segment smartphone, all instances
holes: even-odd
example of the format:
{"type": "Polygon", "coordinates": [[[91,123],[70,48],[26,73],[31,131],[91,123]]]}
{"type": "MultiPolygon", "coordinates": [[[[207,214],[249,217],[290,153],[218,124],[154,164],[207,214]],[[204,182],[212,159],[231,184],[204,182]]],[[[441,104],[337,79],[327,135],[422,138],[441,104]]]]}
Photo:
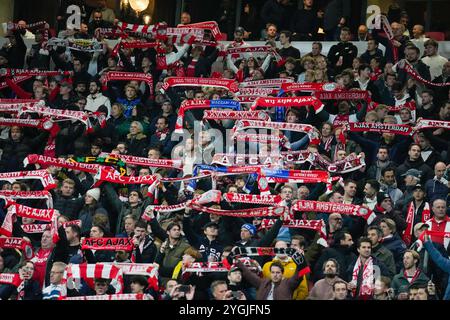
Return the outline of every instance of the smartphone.
{"type": "Polygon", "coordinates": [[[186,293],[190,292],[191,289],[189,285],[181,285],[178,289],[179,292],[183,292],[186,293]]]}

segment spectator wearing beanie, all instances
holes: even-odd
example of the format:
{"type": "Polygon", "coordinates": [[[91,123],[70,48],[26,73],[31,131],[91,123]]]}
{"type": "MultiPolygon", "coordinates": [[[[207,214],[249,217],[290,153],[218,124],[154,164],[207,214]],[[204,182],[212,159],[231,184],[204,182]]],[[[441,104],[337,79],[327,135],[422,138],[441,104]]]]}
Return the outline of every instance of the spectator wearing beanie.
{"type": "Polygon", "coordinates": [[[84,200],[84,205],[80,212],[78,216],[82,223],[81,231],[82,235],[86,235],[90,232],[91,226],[92,228],[93,216],[97,213],[107,215],[109,215],[104,208],[100,206],[99,201],[101,192],[99,188],[95,188],[87,191],[84,200]]]}

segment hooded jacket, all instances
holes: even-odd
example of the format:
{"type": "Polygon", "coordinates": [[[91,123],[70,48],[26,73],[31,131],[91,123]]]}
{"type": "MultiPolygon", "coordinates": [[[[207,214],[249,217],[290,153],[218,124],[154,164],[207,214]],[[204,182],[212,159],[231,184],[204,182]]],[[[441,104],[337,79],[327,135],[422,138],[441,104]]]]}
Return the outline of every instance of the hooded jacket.
{"type": "Polygon", "coordinates": [[[409,169],[416,169],[420,171],[421,171],[421,184],[424,185],[427,180],[432,179],[434,175],[433,171],[429,166],[425,164],[422,158],[420,157],[419,159],[415,161],[411,161],[409,158],[405,160],[403,164],[397,167],[397,182],[399,183],[399,187],[402,188],[404,185],[403,181],[404,181],[402,175],[406,173],[409,169]]]}

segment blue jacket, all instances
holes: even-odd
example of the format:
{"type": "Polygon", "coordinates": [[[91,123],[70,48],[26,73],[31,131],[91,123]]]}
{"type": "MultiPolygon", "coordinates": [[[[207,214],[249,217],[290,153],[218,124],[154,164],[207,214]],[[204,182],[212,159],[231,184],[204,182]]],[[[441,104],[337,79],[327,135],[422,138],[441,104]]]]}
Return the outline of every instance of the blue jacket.
{"type": "Polygon", "coordinates": [[[448,194],[449,190],[448,186],[434,179],[431,179],[426,182],[425,186],[425,190],[430,203],[431,203],[436,199],[440,198],[443,199],[447,199],[448,194]]]}
{"type": "MultiPolygon", "coordinates": [[[[442,256],[432,243],[431,241],[427,241],[423,243],[426,250],[427,250],[430,255],[432,259],[445,273],[450,274],[450,259],[447,259],[442,256]]],[[[450,278],[449,276],[447,286],[445,294],[443,298],[443,300],[450,300],[450,278]]]]}
{"type": "Polygon", "coordinates": [[[393,253],[395,262],[396,264],[396,271],[399,272],[403,267],[403,256],[407,248],[405,244],[397,233],[392,237],[383,240],[382,244],[389,250],[393,253]]]}

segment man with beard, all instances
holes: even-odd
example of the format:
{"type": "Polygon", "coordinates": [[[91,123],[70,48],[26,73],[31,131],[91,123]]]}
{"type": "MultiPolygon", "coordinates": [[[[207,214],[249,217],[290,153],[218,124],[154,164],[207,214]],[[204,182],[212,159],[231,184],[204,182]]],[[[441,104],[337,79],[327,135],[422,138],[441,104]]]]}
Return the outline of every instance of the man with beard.
{"type": "Polygon", "coordinates": [[[324,249],[319,259],[315,265],[315,269],[313,273],[313,280],[316,281],[322,279],[324,276],[322,268],[326,261],[332,258],[338,262],[339,268],[337,271],[338,276],[343,279],[345,276],[345,271],[348,267],[351,262],[356,259],[356,255],[352,252],[353,240],[351,233],[345,232],[339,232],[339,233],[334,236],[335,240],[332,246],[324,249]]]}
{"type": "Polygon", "coordinates": [[[394,275],[396,271],[394,256],[387,248],[382,245],[381,241],[383,237],[383,233],[381,229],[377,226],[373,226],[368,228],[367,232],[367,236],[370,240],[372,244],[372,255],[385,264],[391,273],[390,276],[394,275]]]}
{"type": "Polygon", "coordinates": [[[339,264],[335,259],[331,258],[324,262],[322,269],[325,278],[320,280],[316,282],[314,286],[310,292],[308,299],[311,300],[333,300],[334,296],[333,291],[333,285],[338,281],[344,281],[338,276],[339,272],[339,264]]]}
{"type": "Polygon", "coordinates": [[[387,147],[385,146],[380,146],[377,153],[376,157],[376,161],[368,168],[367,173],[367,178],[370,179],[374,179],[378,181],[379,182],[383,175],[382,176],[383,169],[394,166],[396,164],[389,160],[389,151],[387,147]]]}
{"type": "Polygon", "coordinates": [[[89,30],[91,35],[94,35],[96,29],[99,28],[108,28],[113,26],[112,23],[103,19],[103,14],[101,9],[96,9],[92,14],[92,20],[89,24],[89,30]]]}
{"type": "Polygon", "coordinates": [[[390,197],[395,206],[396,205],[403,195],[403,192],[398,188],[397,187],[397,183],[395,177],[395,171],[394,167],[388,167],[382,170],[382,177],[380,182],[380,188],[381,192],[383,192],[387,193],[390,197]]]}
{"type": "MultiPolygon", "coordinates": [[[[404,162],[404,163],[397,168],[397,182],[402,179],[398,179],[410,169],[415,169],[421,172],[421,183],[424,185],[426,181],[432,178],[433,174],[432,170],[429,166],[425,164],[421,156],[422,149],[420,145],[413,142],[409,147],[408,154],[408,158],[404,162]]],[[[404,183],[400,183],[399,187],[402,188],[403,184],[404,183]]]]}
{"type": "Polygon", "coordinates": [[[420,260],[419,254],[416,252],[411,250],[407,250],[403,257],[403,270],[399,274],[395,275],[392,281],[392,288],[394,289],[394,293],[398,300],[408,300],[408,288],[413,285],[427,285],[429,279],[422,270],[418,269],[417,266],[420,260]]]}
{"type": "Polygon", "coordinates": [[[106,106],[108,110],[107,118],[108,116],[109,118],[111,111],[111,103],[109,99],[100,92],[101,88],[101,83],[97,80],[91,80],[89,83],[89,90],[90,94],[87,97],[87,103],[85,107],[85,111],[97,112],[101,105],[102,106],[106,106]]]}

